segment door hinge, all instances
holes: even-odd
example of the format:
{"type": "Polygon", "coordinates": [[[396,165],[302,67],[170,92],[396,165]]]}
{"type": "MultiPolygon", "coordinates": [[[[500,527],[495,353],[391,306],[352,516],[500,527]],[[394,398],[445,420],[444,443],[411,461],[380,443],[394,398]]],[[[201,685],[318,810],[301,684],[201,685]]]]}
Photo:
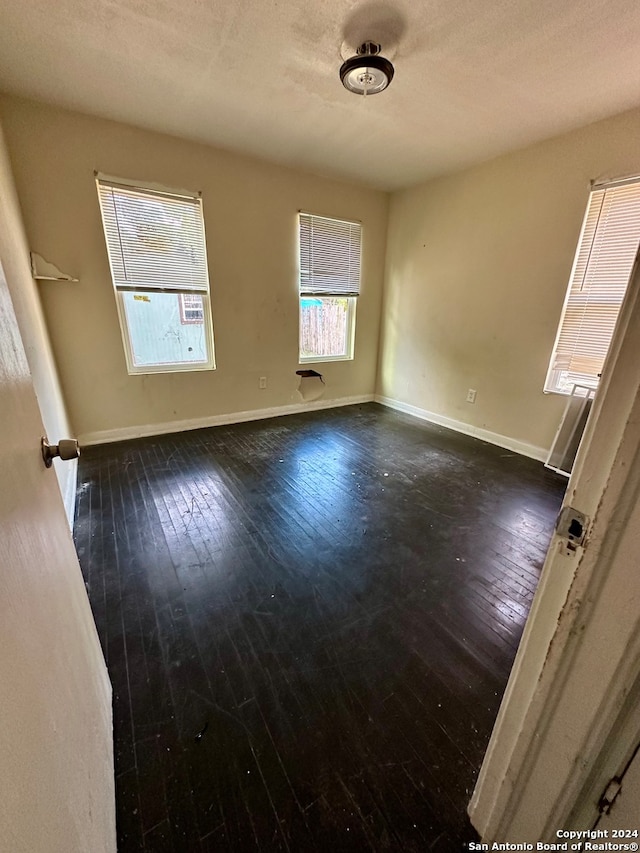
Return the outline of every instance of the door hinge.
{"type": "Polygon", "coordinates": [[[610,813],[612,806],[620,791],[622,786],[620,777],[613,777],[608,783],[598,802],[598,808],[601,815],[610,813]]]}

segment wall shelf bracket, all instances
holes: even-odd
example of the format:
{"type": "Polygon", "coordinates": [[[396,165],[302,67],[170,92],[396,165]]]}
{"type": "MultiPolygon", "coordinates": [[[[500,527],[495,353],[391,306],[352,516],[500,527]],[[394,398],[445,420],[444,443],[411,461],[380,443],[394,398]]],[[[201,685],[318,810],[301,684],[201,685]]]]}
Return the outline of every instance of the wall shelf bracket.
{"type": "Polygon", "coordinates": [[[71,276],[63,272],[54,264],[49,262],[39,254],[34,252],[30,252],[31,266],[32,274],[35,279],[40,280],[61,281],[78,282],[78,279],[71,276]]]}

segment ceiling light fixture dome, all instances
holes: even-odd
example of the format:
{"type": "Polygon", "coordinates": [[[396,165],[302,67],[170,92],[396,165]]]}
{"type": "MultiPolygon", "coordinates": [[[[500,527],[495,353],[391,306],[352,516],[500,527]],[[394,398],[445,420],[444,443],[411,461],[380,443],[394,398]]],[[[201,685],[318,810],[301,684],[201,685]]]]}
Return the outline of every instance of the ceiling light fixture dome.
{"type": "Polygon", "coordinates": [[[344,87],[355,94],[364,95],[375,94],[387,88],[394,76],[394,68],[391,62],[380,55],[381,45],[368,41],[357,47],[356,56],[347,59],[340,68],[340,77],[344,87]]]}

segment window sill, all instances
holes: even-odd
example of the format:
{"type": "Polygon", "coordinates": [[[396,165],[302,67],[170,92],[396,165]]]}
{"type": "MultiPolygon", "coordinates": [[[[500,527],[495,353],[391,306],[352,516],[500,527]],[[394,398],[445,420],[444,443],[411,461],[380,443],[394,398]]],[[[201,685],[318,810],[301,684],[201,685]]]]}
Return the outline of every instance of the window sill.
{"type": "Polygon", "coordinates": [[[355,359],[350,355],[345,356],[326,356],[304,357],[299,357],[299,365],[308,364],[332,362],[347,361],[352,361],[355,359]]]}
{"type": "Polygon", "coordinates": [[[127,371],[130,376],[158,374],[164,374],[187,373],[208,371],[212,371],[216,369],[215,364],[205,364],[207,365],[187,366],[148,366],[137,368],[128,366],[127,371]]]}
{"type": "MultiPolygon", "coordinates": [[[[543,394],[552,396],[569,397],[573,396],[571,391],[561,391],[557,390],[543,389],[543,394]]],[[[592,388],[593,392],[597,391],[597,385],[596,388],[592,388]]],[[[579,386],[582,388],[592,387],[590,386],[579,386]]],[[[580,394],[579,396],[584,396],[586,395],[580,394]]]]}

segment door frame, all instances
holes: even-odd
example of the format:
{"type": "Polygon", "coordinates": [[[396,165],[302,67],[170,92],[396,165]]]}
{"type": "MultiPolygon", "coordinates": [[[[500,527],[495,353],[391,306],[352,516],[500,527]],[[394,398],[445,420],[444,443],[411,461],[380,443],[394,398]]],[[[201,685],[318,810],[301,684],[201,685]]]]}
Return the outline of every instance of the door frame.
{"type": "Polygon", "coordinates": [[[597,801],[608,780],[618,772],[640,738],[637,698],[640,691],[640,586],[636,563],[618,548],[631,535],[640,541],[640,533],[629,532],[628,521],[639,513],[640,479],[640,306],[640,266],[637,258],[629,287],[563,504],[580,510],[589,518],[584,545],[572,546],[554,532],[537,591],[469,809],[470,819],[485,841],[557,841],[557,829],[589,829],[598,817],[597,801]]]}

